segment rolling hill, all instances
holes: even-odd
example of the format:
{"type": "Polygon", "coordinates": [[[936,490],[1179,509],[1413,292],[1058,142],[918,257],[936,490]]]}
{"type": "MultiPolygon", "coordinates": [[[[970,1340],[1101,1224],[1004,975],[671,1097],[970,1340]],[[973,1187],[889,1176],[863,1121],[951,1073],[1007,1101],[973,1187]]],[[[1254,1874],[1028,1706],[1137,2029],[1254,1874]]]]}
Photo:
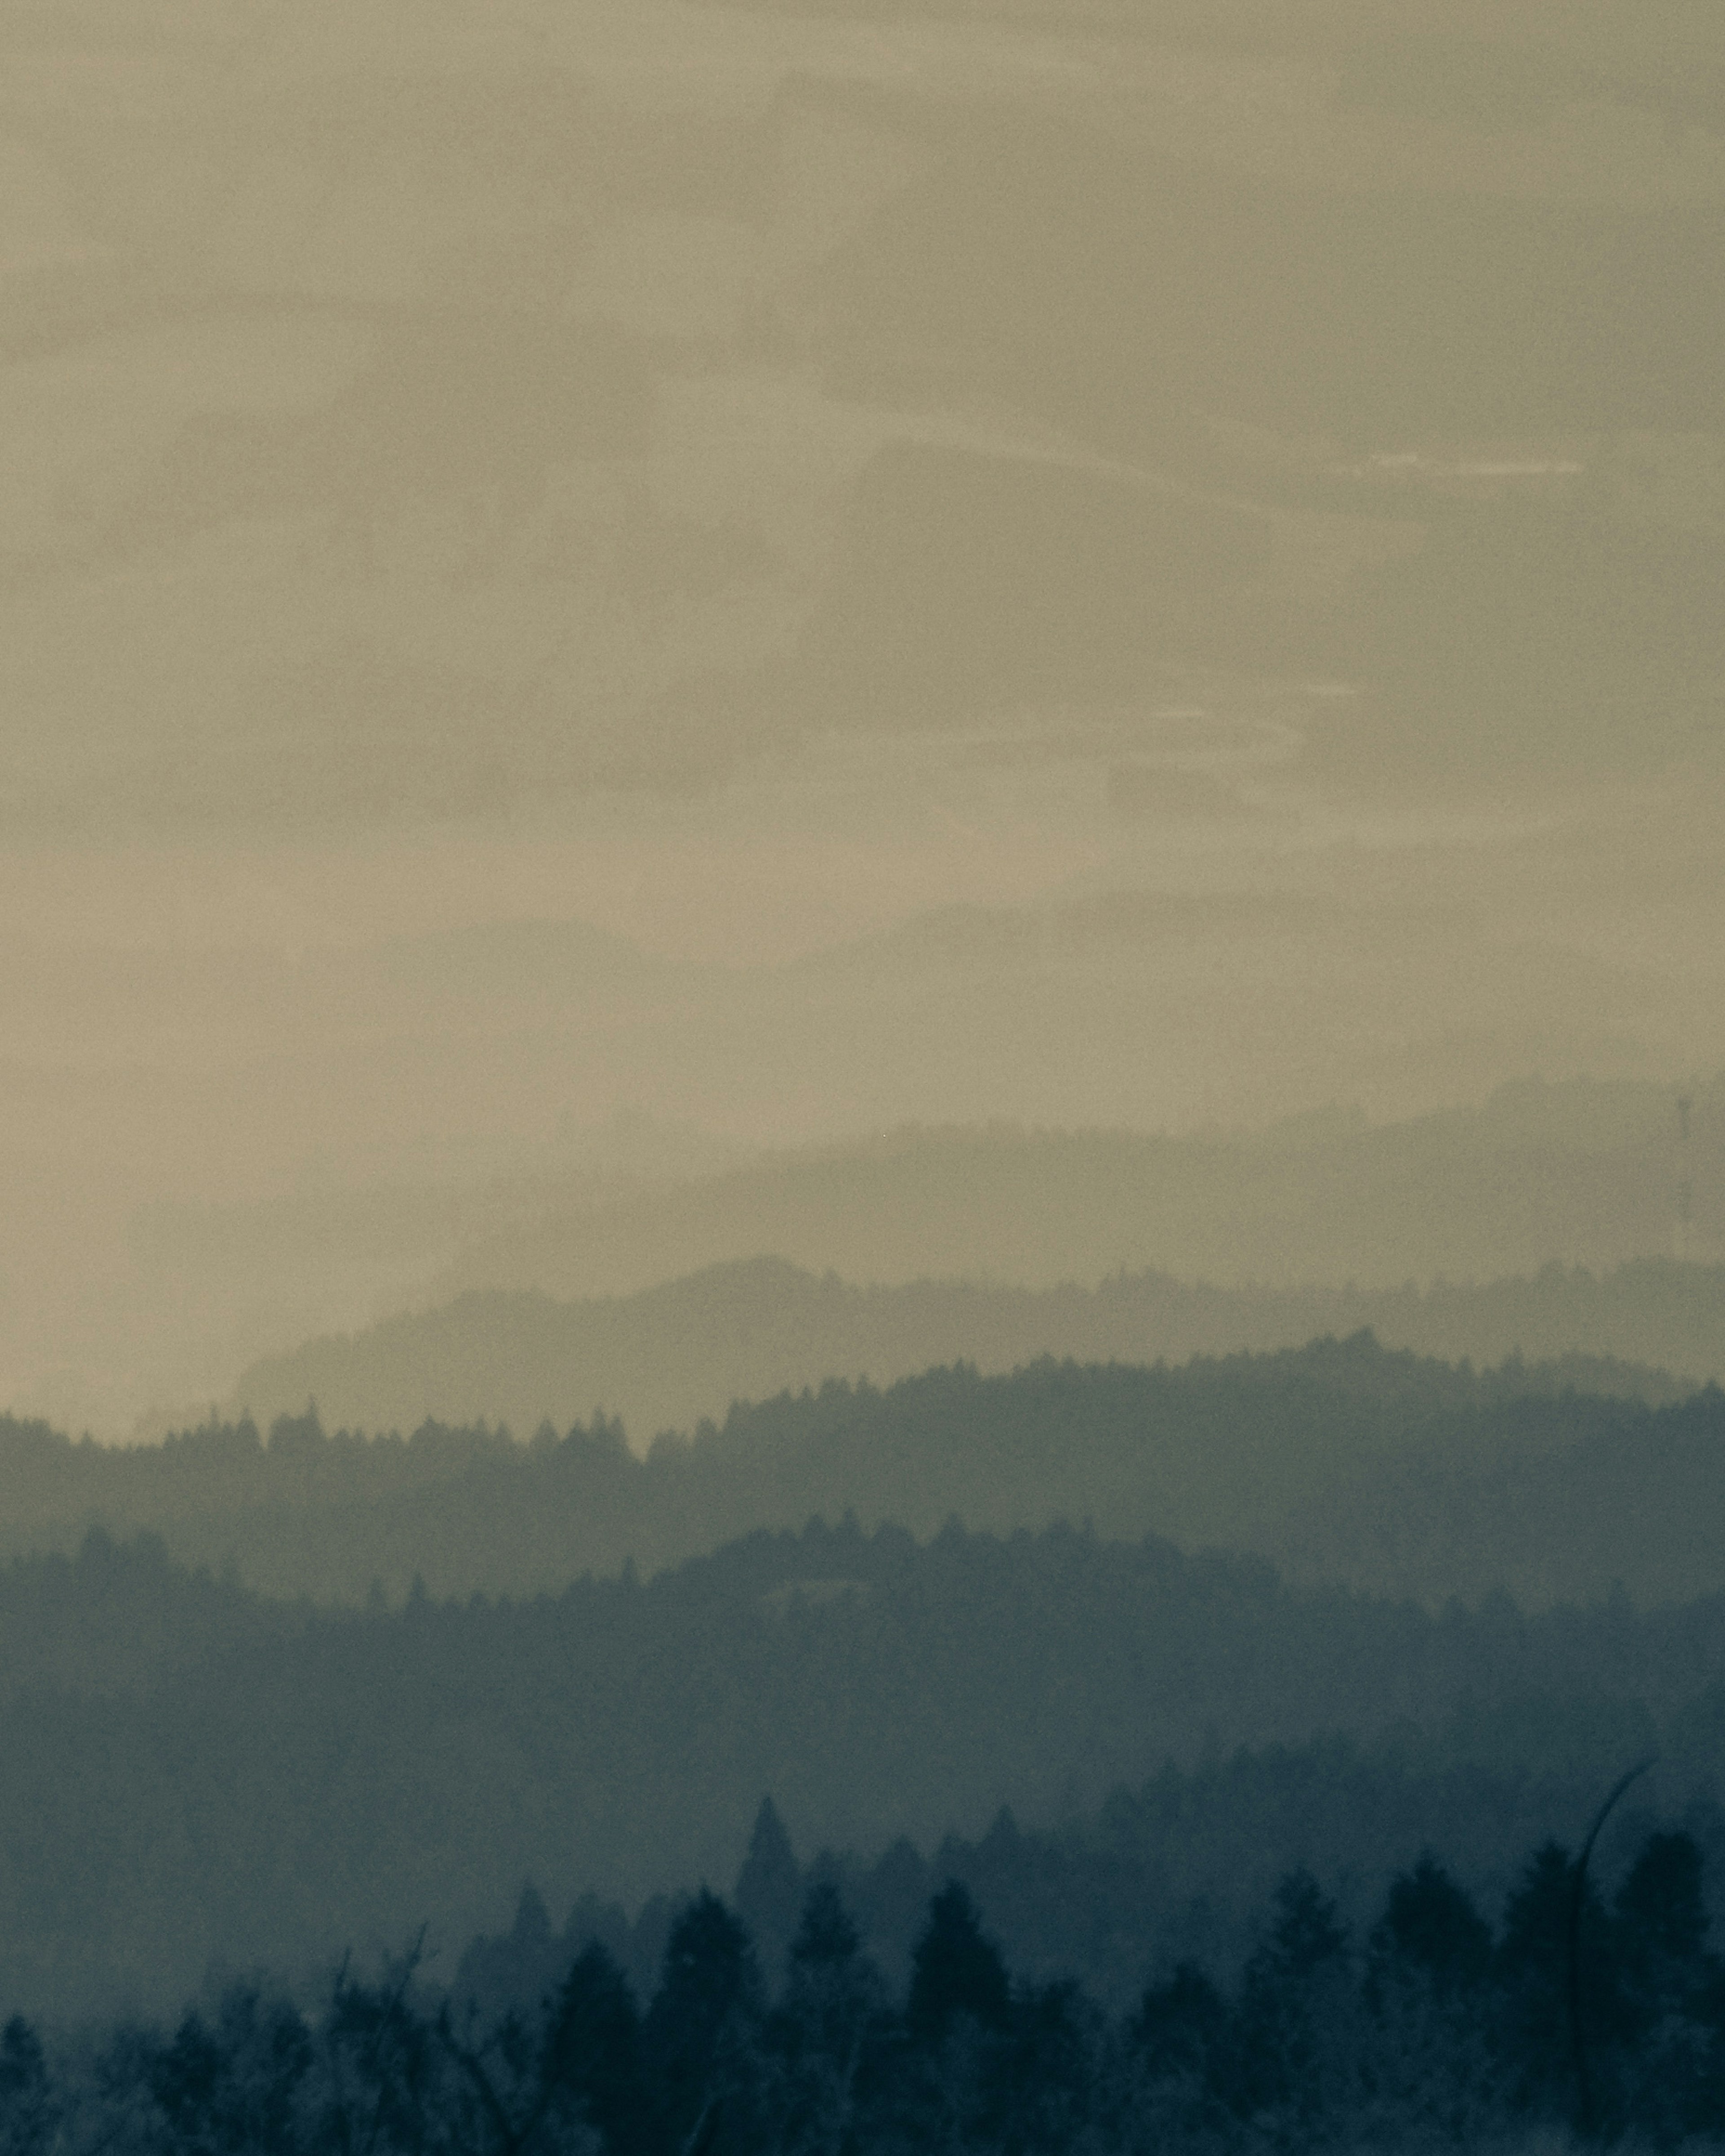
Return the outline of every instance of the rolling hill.
{"type": "Polygon", "coordinates": [[[576,1577],[676,1565],[731,1536],[846,1517],[931,1534],[953,1517],[1001,1534],[1087,1521],[1106,1537],[1158,1535],[1181,1547],[1255,1549],[1317,1580],[1360,1582],[1434,1603],[1508,1584],[1535,1602],[1604,1594],[1615,1583],[1661,1603],[1714,1590],[1725,1521],[1725,1395],[1714,1387],[1656,1405],[1636,1395],[1636,1373],[1609,1366],[1619,1393],[1577,1391],[1587,1364],[1511,1363],[1484,1371],[1387,1350],[1363,1333],[1291,1349],[1150,1367],[1040,1360],[1004,1376],[948,1365],[883,1388],[827,1379],[817,1392],[783,1393],[630,1454],[620,1424],[596,1417],[560,1435],[547,1423],[524,1444],[501,1430],[424,1423],[408,1437],[328,1434],[314,1417],[207,1426],[131,1449],[73,1443],[44,1426],[0,1421],[0,1549],[73,1549],[91,1523],[115,1534],[159,1532],[172,1553],[279,1596],[339,1602],[399,1598],[416,1578],[438,1594],[556,1593],[576,1577]],[[1507,1491],[1517,1502],[1471,1545],[1449,1525],[1507,1491]]]}
{"type": "Polygon", "coordinates": [[[1665,1399],[1725,1373],[1725,1269],[1641,1260],[1602,1274],[1554,1266],[1532,1278],[1420,1289],[1223,1288],[1124,1270],[1096,1286],[1034,1289],[950,1280],[863,1288],[771,1258],[722,1264],[633,1296],[563,1303],[535,1292],[471,1291],[430,1312],[393,1318],[355,1336],[326,1338],[253,1364],[236,1384],[230,1409],[265,1425],[313,1402],[330,1428],[410,1431],[428,1420],[502,1423],[523,1437],[547,1420],[562,1428],[596,1406],[622,1421],[639,1450],[657,1434],[722,1418],[732,1404],[802,1391],[834,1376],[888,1384],[940,1363],[960,1361],[999,1373],[1041,1357],[1141,1363],[1300,1346],[1316,1337],[1371,1330],[1388,1347],[1485,1365],[1515,1354],[1558,1366],[1576,1389],[1665,1399]]]}

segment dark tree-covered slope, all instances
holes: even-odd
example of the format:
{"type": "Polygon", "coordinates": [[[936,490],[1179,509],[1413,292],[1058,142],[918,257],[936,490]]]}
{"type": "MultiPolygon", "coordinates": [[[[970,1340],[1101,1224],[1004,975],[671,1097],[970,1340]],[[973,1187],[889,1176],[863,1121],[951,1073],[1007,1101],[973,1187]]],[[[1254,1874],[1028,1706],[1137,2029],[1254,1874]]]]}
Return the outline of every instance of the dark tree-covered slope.
{"type": "MultiPolygon", "coordinates": [[[[268,1605],[173,1567],[158,1545],[90,1543],[76,1560],[28,1559],[0,1577],[0,1996],[71,2007],[117,1993],[157,1998],[195,1984],[210,1955],[300,1968],[355,1948],[398,1944],[423,1920],[447,1948],[511,1902],[526,1877],[562,1903],[587,1887],[627,1901],[703,1876],[728,1878],[763,1789],[773,1791],[800,1843],[877,1851],[904,1835],[932,1847],[949,1830],[977,1835],[1004,1803],[1031,1826],[1096,1804],[1117,1784],[1328,1731],[1394,1747],[1409,1776],[1470,1766],[1575,1789],[1657,1740],[1680,1793],[1717,1774],[1725,1723],[1725,1598],[1639,1615],[1624,1601],[1527,1617],[1503,1599],[1433,1617],[1409,1604],[1286,1586],[1260,1561],[1183,1555],[1165,1543],[1107,1543],[1066,1527],[1000,1539],[947,1529],[927,1543],[850,1523],[747,1538],[644,1583],[629,1574],[529,1602],[435,1601],[343,1613],[268,1605]]],[[[1218,1876],[1240,1863],[1223,1838],[1206,1860],[1218,1876]]]]}

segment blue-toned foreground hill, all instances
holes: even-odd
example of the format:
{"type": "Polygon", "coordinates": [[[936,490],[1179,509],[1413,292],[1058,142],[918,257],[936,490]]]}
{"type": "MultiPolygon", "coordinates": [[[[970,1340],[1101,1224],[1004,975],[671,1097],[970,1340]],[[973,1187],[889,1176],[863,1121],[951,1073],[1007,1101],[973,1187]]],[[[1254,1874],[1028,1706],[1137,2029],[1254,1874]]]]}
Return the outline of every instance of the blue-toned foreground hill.
{"type": "MultiPolygon", "coordinates": [[[[1656,1743],[1669,1804],[1706,1796],[1725,1758],[1725,1597],[1639,1614],[1623,1599],[1527,1617],[1505,1598],[1433,1616],[1411,1604],[1286,1584],[1257,1559],[1187,1555],[1159,1541],[1110,1543],[1068,1527],[999,1538],[947,1529],[930,1541],[848,1523],[750,1537],[644,1582],[630,1573],[528,1601],[433,1599],[343,1612],[273,1603],[172,1565],[157,1543],[89,1540],[76,1558],[33,1558],[0,1573],[0,1997],[35,2010],[185,1996],[211,1961],[301,1972],[409,1940],[421,1922],[445,1955],[512,1905],[525,1878],[563,1907],[587,1889],[628,1905],[702,1878],[729,1878],[763,1789],[773,1792],[800,1844],[878,1853],[903,1835],[931,1850],[950,1831],[976,1836],[1005,1804],[1028,1828],[1078,1815],[1173,1763],[1214,1792],[1133,1842],[1133,1923],[1168,1921],[1199,1893],[1229,1908],[1276,1853],[1332,1853],[1352,1835],[1360,1866],[1411,1858],[1434,1833],[1483,1866],[1545,1828],[1568,1830],[1600,1779],[1656,1743]],[[1238,1747],[1305,1746],[1326,1732],[1374,1750],[1378,1784],[1354,1788],[1345,1769],[1271,1773],[1255,1799],[1215,1774],[1238,1747]]],[[[1127,1946],[1101,1927],[1092,1956],[1117,1965],[1127,1946]]]]}

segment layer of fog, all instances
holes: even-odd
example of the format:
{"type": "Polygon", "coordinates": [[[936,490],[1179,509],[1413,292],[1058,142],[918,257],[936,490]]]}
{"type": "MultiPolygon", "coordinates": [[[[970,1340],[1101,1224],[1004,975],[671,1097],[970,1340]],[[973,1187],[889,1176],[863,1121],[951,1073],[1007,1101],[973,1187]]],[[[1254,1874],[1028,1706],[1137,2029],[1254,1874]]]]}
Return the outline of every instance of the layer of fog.
{"type": "MultiPolygon", "coordinates": [[[[1348,1103],[1380,1122],[1478,1099],[1516,1075],[1658,1081],[1667,1091],[1635,1111],[1665,1140],[1672,1088],[1724,1063],[1717,854],[1693,787],[1555,794],[1461,813],[1351,806],[1282,763],[1235,764],[1240,734],[1201,755],[1189,716],[1128,734],[1135,747],[1178,725],[1181,762],[1076,731],[998,742],[844,743],[687,803],[624,803],[507,831],[445,830],[366,844],[37,855],[9,877],[6,997],[7,1374],[15,1404],[120,1432],[146,1407],[223,1397],[249,1358],[417,1301],[471,1238],[641,1178],[711,1173],[764,1152],[920,1122],[1227,1132],[1348,1103]]],[[[634,1286],[593,1252],[585,1289],[634,1286]]],[[[1183,1250],[1153,1246],[1133,1258],[1182,1266],[1183,1250]]]]}
{"type": "Polygon", "coordinates": [[[1718,726],[1725,500],[1717,244],[1725,154],[1706,16],[1672,1],[1615,28],[1558,8],[1425,11],[1163,7],[1137,25],[1074,13],[943,20],[686,7],[23,9],[0,32],[0,1401],[120,1435],[148,1407],[222,1396],[249,1359],[414,1301],[474,1239],[578,1179],[701,1173],[752,1153],[922,1122],[1256,1129],[1333,1104],[1404,1118],[1541,1073],[1679,1087],[1725,1065],[1718,726]]]}

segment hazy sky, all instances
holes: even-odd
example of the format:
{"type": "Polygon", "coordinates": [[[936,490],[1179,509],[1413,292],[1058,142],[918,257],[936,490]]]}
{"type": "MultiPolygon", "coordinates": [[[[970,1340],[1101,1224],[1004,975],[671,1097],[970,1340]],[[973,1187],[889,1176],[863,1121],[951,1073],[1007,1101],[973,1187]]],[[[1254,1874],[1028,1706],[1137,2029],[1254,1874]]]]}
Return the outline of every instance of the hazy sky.
{"type": "Polygon", "coordinates": [[[1527,1072],[1687,1080],[1725,1063],[1719,821],[1725,569],[1725,104],[1709,8],[1336,4],[1301,12],[1233,0],[1126,11],[473,4],[12,7],[0,28],[0,1396],[118,1429],[152,1397],[194,1398],[307,1317],[349,1323],[388,1301],[389,1268],[334,1281],[316,1313],[184,1310],[140,1272],[138,1209],[566,1166],[620,1109],[758,1147],[925,1120],[1249,1125],[1340,1100],[1387,1117],[1471,1099],[1527,1072]]]}

